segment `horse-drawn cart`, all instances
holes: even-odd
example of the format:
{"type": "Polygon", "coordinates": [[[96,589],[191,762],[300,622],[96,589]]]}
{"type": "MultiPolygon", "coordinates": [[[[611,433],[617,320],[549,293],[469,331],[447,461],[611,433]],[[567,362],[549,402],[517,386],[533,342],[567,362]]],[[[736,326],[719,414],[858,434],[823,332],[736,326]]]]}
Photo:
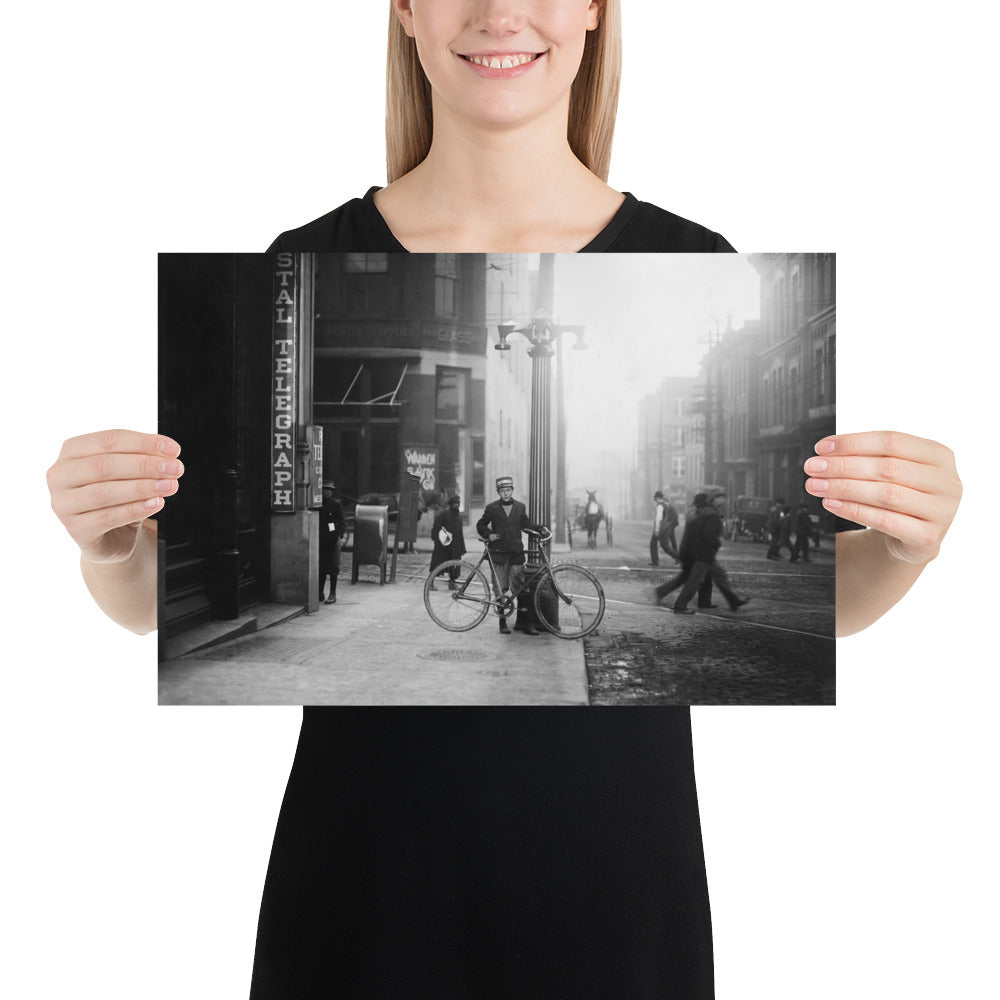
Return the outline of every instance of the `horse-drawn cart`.
{"type": "Polygon", "coordinates": [[[573,545],[573,532],[585,532],[587,536],[587,548],[597,548],[597,534],[602,521],[605,526],[606,541],[608,546],[613,545],[613,525],[611,516],[596,499],[596,491],[588,491],[587,500],[576,502],[572,512],[567,518],[567,535],[571,549],[573,545]]]}

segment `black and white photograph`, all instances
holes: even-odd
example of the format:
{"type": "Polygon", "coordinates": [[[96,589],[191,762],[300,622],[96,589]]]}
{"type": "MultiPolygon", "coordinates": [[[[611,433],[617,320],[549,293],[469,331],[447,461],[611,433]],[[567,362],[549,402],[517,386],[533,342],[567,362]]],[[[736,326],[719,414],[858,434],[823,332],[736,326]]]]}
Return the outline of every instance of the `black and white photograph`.
{"type": "Polygon", "coordinates": [[[159,517],[161,575],[159,699],[161,704],[385,704],[556,705],[831,704],[835,701],[834,544],[837,519],[804,491],[803,463],[820,440],[836,431],[836,267],[833,253],[656,255],[277,253],[266,255],[164,254],[159,260],[159,432],[192,441],[204,425],[216,432],[185,453],[185,489],[159,517]]]}

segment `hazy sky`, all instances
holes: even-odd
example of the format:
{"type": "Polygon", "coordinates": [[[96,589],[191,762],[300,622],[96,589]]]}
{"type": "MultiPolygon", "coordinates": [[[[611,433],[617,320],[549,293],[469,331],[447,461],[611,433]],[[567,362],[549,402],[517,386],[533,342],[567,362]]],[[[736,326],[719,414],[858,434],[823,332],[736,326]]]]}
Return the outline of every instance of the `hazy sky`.
{"type": "Polygon", "coordinates": [[[574,337],[565,335],[563,348],[568,390],[566,394],[568,485],[599,476],[596,456],[603,450],[617,451],[624,459],[630,455],[634,437],[638,399],[653,390],[665,375],[697,375],[710,331],[724,332],[730,320],[734,329],[759,316],[759,280],[756,272],[744,256],[733,254],[569,254],[556,257],[554,315],[557,322],[586,325],[587,351],[570,350],[574,337]]]}

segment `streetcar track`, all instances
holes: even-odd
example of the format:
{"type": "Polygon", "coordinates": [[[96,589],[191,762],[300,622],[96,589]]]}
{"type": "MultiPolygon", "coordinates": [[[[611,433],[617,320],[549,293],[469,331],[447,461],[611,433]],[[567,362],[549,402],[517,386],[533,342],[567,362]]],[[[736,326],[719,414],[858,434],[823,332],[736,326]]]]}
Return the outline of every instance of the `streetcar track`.
{"type": "MultiPolygon", "coordinates": [[[[742,625],[751,626],[779,631],[809,637],[833,640],[834,636],[758,622],[744,618],[731,618],[721,614],[709,614],[702,611],[697,611],[695,616],[742,625]]],[[[674,614],[673,609],[669,608],[635,602],[606,598],[606,605],[612,604],[645,609],[652,613],[665,614],[674,614]]],[[[797,605],[781,604],[781,610],[788,610],[823,611],[824,609],[809,605],[797,605]]],[[[603,627],[601,631],[607,631],[603,627]]]]}

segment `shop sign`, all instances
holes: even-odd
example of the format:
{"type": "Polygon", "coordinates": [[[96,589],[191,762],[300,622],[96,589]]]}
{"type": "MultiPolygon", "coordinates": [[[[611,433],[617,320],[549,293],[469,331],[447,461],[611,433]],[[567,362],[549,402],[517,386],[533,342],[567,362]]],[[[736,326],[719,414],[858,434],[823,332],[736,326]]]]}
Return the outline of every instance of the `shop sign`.
{"type": "Polygon", "coordinates": [[[275,512],[295,512],[294,497],[296,386],[296,364],[295,297],[297,290],[295,256],[288,253],[277,253],[275,261],[273,315],[271,416],[272,468],[271,509],[275,512]]]}

